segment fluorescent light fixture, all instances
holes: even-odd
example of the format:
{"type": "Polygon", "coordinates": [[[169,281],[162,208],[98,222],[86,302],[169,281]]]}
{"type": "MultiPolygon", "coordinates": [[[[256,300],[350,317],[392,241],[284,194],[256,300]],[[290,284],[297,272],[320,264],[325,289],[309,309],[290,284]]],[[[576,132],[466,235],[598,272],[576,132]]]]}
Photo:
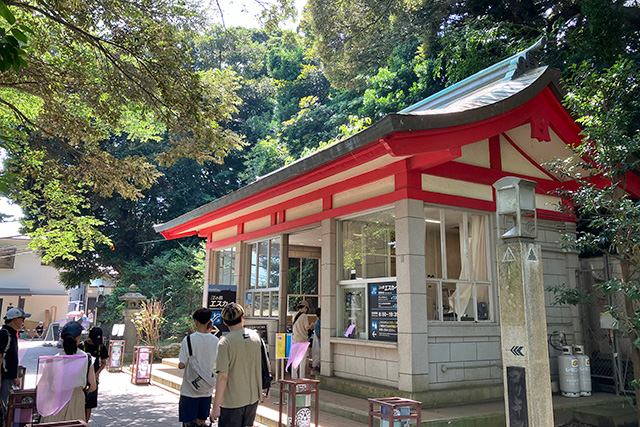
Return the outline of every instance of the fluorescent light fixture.
{"type": "Polygon", "coordinates": [[[440,224],[441,222],[439,220],[429,219],[425,219],[425,222],[429,223],[440,224]]]}

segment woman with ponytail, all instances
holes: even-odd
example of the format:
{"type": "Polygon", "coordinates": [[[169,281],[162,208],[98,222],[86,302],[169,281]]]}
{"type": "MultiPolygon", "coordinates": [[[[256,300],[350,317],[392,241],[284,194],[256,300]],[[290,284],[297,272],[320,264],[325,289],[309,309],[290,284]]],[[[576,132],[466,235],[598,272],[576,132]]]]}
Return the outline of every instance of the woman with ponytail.
{"type": "Polygon", "coordinates": [[[61,331],[61,336],[63,340],[63,351],[59,353],[59,356],[83,355],[82,365],[80,369],[65,369],[61,370],[59,375],[63,375],[62,381],[66,383],[67,388],[73,388],[70,398],[59,411],[53,414],[43,417],[41,422],[65,421],[74,420],[86,420],[85,401],[85,391],[90,392],[96,389],[95,370],[90,368],[90,359],[84,351],[77,348],[81,337],[83,328],[79,323],[72,321],[64,325],[61,331]]]}

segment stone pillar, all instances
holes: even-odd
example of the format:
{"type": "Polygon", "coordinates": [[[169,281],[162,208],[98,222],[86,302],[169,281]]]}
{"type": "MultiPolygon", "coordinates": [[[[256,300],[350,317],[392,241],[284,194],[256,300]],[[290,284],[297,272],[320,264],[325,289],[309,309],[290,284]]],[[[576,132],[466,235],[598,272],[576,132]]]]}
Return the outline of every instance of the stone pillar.
{"type": "Polygon", "coordinates": [[[288,272],[289,266],[288,262],[289,256],[289,234],[282,234],[280,237],[281,244],[280,259],[280,264],[279,295],[279,304],[278,327],[277,332],[282,333],[286,332],[288,305],[287,297],[288,291],[288,272]]]}
{"type": "Polygon", "coordinates": [[[140,311],[141,302],[147,299],[144,295],[136,291],[136,286],[132,284],[130,287],[130,291],[118,299],[125,302],[125,308],[123,311],[125,322],[125,329],[124,338],[126,342],[125,344],[124,355],[125,360],[131,360],[132,358],[134,346],[138,345],[138,338],[135,324],[132,321],[140,311]]]}
{"type": "Polygon", "coordinates": [[[242,242],[237,242],[235,246],[236,250],[235,255],[234,285],[236,286],[236,302],[244,307],[244,294],[247,282],[248,264],[247,266],[250,249],[248,245],[242,242]]]}
{"type": "Polygon", "coordinates": [[[553,412],[547,340],[547,332],[540,245],[525,239],[514,239],[506,243],[499,244],[497,248],[499,279],[499,302],[501,329],[503,369],[507,426],[553,427],[553,412]]]}
{"type": "Polygon", "coordinates": [[[208,307],[208,287],[209,285],[218,283],[217,278],[218,271],[219,267],[219,257],[217,253],[212,249],[205,249],[205,261],[203,290],[202,303],[202,307],[208,307]]]}
{"type": "Polygon", "coordinates": [[[332,348],[330,344],[330,338],[336,336],[337,322],[337,288],[338,280],[337,273],[338,269],[337,262],[337,237],[336,233],[337,223],[335,219],[324,219],[321,226],[322,238],[320,269],[320,289],[322,313],[321,324],[321,375],[326,376],[333,376],[333,365],[332,348]]]}
{"type": "Polygon", "coordinates": [[[407,199],[397,201],[395,208],[397,297],[398,301],[398,352],[400,356],[398,363],[398,388],[402,391],[414,392],[425,391],[429,389],[429,369],[425,262],[424,205],[422,201],[407,199]]]}

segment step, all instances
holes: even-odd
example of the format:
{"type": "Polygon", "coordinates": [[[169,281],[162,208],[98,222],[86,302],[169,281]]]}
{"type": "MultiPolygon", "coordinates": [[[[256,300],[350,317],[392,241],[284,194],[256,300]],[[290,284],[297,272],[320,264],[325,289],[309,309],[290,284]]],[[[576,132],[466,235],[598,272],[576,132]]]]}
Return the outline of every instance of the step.
{"type": "Polygon", "coordinates": [[[162,360],[162,364],[164,365],[168,365],[177,368],[179,364],[179,359],[177,358],[163,358],[162,360]]]}
{"type": "MultiPolygon", "coordinates": [[[[592,397],[572,399],[554,395],[554,416],[557,426],[575,420],[596,426],[626,427],[635,426],[635,412],[629,403],[622,397],[603,393],[595,393],[592,397]]],[[[504,402],[494,400],[453,406],[449,405],[423,406],[422,415],[422,426],[427,427],[505,427],[504,402]]],[[[319,404],[321,426],[345,426],[368,425],[368,403],[366,398],[340,393],[326,389],[327,382],[321,377],[321,396],[319,404]]],[[[179,392],[184,370],[177,369],[177,359],[163,359],[163,363],[153,364],[152,381],[174,391],[179,392]]],[[[256,421],[264,426],[271,427],[278,427],[278,411],[279,385],[275,382],[269,400],[259,406],[256,421]]],[[[286,423],[284,414],[282,423],[286,423]]]]}
{"type": "Polygon", "coordinates": [[[574,410],[574,419],[580,422],[599,427],[637,427],[637,411],[630,403],[626,402],[579,408],[574,410]]]}

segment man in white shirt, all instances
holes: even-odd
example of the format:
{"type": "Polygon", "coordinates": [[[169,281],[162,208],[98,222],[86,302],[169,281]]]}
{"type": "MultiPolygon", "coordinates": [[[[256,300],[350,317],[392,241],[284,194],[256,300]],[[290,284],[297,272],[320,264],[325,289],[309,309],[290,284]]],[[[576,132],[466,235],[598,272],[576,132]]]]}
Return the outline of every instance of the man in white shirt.
{"type": "Polygon", "coordinates": [[[185,370],[180,391],[179,410],[179,421],[186,427],[204,426],[208,416],[211,403],[212,393],[215,386],[215,377],[214,370],[219,339],[209,332],[209,324],[211,320],[211,311],[206,308],[199,308],[194,312],[193,317],[196,327],[196,332],[186,337],[182,341],[178,367],[185,370]]]}

